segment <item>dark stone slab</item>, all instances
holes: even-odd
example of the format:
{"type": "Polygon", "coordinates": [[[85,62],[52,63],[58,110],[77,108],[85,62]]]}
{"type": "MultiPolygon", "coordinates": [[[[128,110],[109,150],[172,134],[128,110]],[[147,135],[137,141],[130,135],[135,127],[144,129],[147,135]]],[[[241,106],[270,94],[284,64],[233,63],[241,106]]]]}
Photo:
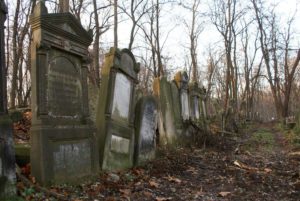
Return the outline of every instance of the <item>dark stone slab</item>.
{"type": "Polygon", "coordinates": [[[136,128],[135,149],[135,164],[140,165],[146,163],[146,162],[155,158],[156,141],[157,119],[158,119],[157,114],[157,104],[155,98],[151,96],[141,98],[137,104],[136,110],[135,123],[136,128]]]}

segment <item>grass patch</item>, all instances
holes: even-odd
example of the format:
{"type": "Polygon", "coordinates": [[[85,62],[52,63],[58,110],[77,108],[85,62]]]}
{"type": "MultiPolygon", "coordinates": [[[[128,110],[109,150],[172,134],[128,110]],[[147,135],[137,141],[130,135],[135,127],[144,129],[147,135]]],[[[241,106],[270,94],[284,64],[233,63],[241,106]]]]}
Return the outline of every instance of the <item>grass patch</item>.
{"type": "Polygon", "coordinates": [[[296,147],[300,147],[300,135],[297,131],[293,130],[288,130],[290,131],[285,132],[285,138],[289,144],[291,144],[296,147]]]}
{"type": "Polygon", "coordinates": [[[249,151],[254,151],[258,149],[263,150],[261,151],[272,152],[275,144],[274,134],[269,131],[270,130],[264,129],[260,129],[252,134],[252,135],[247,146],[247,149],[251,150],[249,151]]]}

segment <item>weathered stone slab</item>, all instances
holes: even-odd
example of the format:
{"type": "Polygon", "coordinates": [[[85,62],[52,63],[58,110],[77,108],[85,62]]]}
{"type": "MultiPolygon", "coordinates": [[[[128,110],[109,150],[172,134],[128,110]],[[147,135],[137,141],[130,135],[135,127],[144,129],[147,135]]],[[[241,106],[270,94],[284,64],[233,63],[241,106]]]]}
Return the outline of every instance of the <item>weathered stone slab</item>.
{"type": "Polygon", "coordinates": [[[4,27],[4,23],[6,19],[7,8],[3,0],[1,0],[0,3],[0,200],[5,200],[15,195],[16,193],[16,185],[15,187],[16,182],[15,163],[15,154],[13,138],[12,126],[12,122],[9,117],[7,113],[7,97],[6,74],[5,51],[4,27]]]}
{"type": "Polygon", "coordinates": [[[155,158],[156,140],[157,118],[158,120],[157,113],[157,104],[155,98],[151,96],[141,98],[137,104],[136,110],[135,123],[136,128],[135,157],[135,164],[140,165],[146,163],[146,162],[155,158]]]}
{"type": "Polygon", "coordinates": [[[96,130],[89,117],[87,86],[87,75],[88,47],[92,41],[92,37],[85,31],[76,18],[69,13],[57,13],[49,14],[43,2],[39,1],[35,7],[33,14],[30,19],[33,32],[32,57],[32,68],[31,72],[32,82],[32,109],[33,113],[31,133],[31,146],[30,155],[32,175],[36,177],[37,181],[43,184],[70,182],[78,182],[80,178],[91,175],[96,174],[98,170],[98,155],[96,137],[96,130]]]}
{"type": "Polygon", "coordinates": [[[174,98],[176,102],[179,98],[179,96],[175,99],[172,92],[172,87],[171,83],[167,81],[168,80],[164,77],[160,78],[156,78],[153,83],[153,90],[154,94],[158,101],[158,120],[159,138],[159,142],[163,145],[168,145],[172,146],[175,145],[179,135],[176,128],[176,116],[174,115],[178,114],[174,111],[178,111],[179,104],[174,104],[174,98]]]}
{"type": "Polygon", "coordinates": [[[12,196],[16,194],[16,189],[15,185],[16,183],[15,162],[15,155],[13,138],[12,127],[12,123],[9,118],[8,116],[1,115],[0,120],[0,199],[4,199],[4,198],[12,196]]]}
{"type": "Polygon", "coordinates": [[[106,55],[104,67],[102,70],[101,83],[99,94],[96,117],[97,135],[99,145],[100,160],[99,162],[102,169],[109,170],[120,169],[132,167],[133,163],[134,143],[134,118],[135,96],[135,87],[137,83],[137,74],[139,71],[139,66],[136,62],[134,57],[128,49],[119,50],[111,48],[110,52],[106,55]]]}

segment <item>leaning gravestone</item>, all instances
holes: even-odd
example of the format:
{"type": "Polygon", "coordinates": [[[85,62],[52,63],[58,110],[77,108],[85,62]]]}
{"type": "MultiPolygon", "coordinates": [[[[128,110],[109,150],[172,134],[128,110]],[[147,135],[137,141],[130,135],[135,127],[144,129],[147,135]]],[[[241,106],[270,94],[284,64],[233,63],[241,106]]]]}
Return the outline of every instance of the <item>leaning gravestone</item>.
{"type": "Polygon", "coordinates": [[[109,170],[120,169],[132,167],[133,163],[134,143],[134,122],[135,92],[135,87],[138,82],[137,77],[139,70],[139,64],[137,64],[133,55],[128,49],[119,50],[112,47],[106,56],[104,66],[102,70],[101,83],[98,99],[97,111],[96,118],[97,134],[99,146],[100,162],[102,169],[109,170]]]}
{"type": "Polygon", "coordinates": [[[157,99],[158,103],[158,121],[159,139],[159,143],[163,145],[166,145],[171,146],[176,145],[178,137],[178,134],[175,126],[174,111],[178,111],[177,110],[176,106],[173,105],[173,101],[172,88],[170,82],[167,81],[167,78],[163,77],[159,78],[154,79],[153,86],[153,91],[154,95],[157,99]]]}
{"type": "Polygon", "coordinates": [[[152,96],[147,96],[140,99],[137,104],[136,108],[135,125],[136,129],[135,136],[135,149],[134,156],[136,165],[140,165],[146,163],[146,162],[155,158],[156,139],[157,119],[157,104],[155,98],[152,96]]]}
{"type": "Polygon", "coordinates": [[[14,148],[12,127],[12,123],[7,113],[7,108],[6,74],[5,61],[4,27],[4,23],[6,19],[7,8],[3,0],[1,0],[0,3],[0,49],[1,47],[0,56],[0,116],[0,199],[4,200],[16,194],[16,189],[15,185],[16,181],[15,166],[15,153],[14,148]]]}
{"type": "Polygon", "coordinates": [[[64,13],[55,13],[49,14],[43,2],[39,0],[30,19],[33,32],[33,39],[31,56],[32,60],[32,68],[31,72],[32,82],[32,111],[33,115],[32,119],[31,138],[31,165],[32,175],[42,184],[69,182],[77,181],[80,178],[96,173],[98,169],[98,165],[97,161],[98,157],[97,146],[95,138],[96,131],[89,118],[87,88],[87,75],[88,47],[92,41],[92,37],[88,33],[74,16],[68,12],[64,13]]]}

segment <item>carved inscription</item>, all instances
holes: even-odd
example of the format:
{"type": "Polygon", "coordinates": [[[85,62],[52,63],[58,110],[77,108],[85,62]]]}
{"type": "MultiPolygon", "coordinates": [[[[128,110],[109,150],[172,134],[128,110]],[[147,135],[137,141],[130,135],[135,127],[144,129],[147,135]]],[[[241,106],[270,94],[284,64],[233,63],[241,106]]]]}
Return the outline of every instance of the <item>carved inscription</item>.
{"type": "Polygon", "coordinates": [[[112,111],[112,115],[114,119],[120,119],[126,121],[128,121],[129,112],[131,96],[131,92],[132,84],[128,78],[123,74],[121,73],[117,73],[116,76],[114,92],[113,103],[112,111]]]}
{"type": "Polygon", "coordinates": [[[58,116],[73,116],[71,117],[78,116],[81,112],[81,106],[82,102],[81,97],[81,84],[80,80],[79,75],[75,67],[67,58],[63,57],[57,57],[50,62],[49,74],[48,91],[49,111],[51,115],[58,116]]]}
{"type": "Polygon", "coordinates": [[[111,136],[111,141],[110,145],[111,147],[111,151],[112,151],[123,154],[128,154],[129,152],[129,150],[130,140],[126,138],[121,137],[114,135],[111,136]]]}
{"type": "Polygon", "coordinates": [[[61,142],[57,142],[53,143],[53,170],[55,179],[60,179],[69,176],[73,175],[82,176],[91,172],[91,144],[87,138],[86,140],[76,141],[61,142]]]}

